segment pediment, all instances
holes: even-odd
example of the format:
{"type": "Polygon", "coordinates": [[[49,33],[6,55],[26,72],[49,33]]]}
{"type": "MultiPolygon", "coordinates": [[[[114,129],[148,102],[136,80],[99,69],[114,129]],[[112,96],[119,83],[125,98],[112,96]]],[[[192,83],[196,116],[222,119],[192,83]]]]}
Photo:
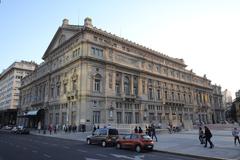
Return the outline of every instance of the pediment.
{"type": "Polygon", "coordinates": [[[75,29],[71,29],[60,27],[59,27],[53,38],[50,43],[42,58],[45,59],[51,52],[53,50],[59,46],[72,37],[80,30],[75,29]]]}

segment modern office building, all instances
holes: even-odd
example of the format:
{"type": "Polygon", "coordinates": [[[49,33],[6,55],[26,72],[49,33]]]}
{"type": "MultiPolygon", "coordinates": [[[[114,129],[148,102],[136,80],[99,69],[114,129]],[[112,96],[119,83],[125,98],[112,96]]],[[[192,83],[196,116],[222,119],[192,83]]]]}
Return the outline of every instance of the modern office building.
{"type": "Polygon", "coordinates": [[[36,65],[34,62],[21,61],[19,62],[15,62],[1,73],[0,76],[0,124],[3,125],[7,125],[12,124],[12,125],[16,124],[17,112],[17,107],[19,104],[19,90],[21,83],[21,79],[26,76],[28,75],[35,69],[36,65]]]}
{"type": "Polygon", "coordinates": [[[132,128],[136,126],[145,126],[147,124],[160,124],[167,126],[170,122],[174,125],[183,125],[190,128],[193,123],[212,123],[212,108],[209,97],[213,94],[210,80],[205,76],[198,76],[191,70],[187,70],[183,59],[173,58],[128,40],[94,27],[90,18],[86,18],[83,26],[75,25],[70,25],[68,20],[64,19],[62,25],[58,29],[42,58],[45,61],[35,71],[22,80],[21,95],[21,107],[18,113],[21,118],[19,118],[19,123],[24,123],[32,127],[36,127],[40,123],[43,127],[51,124],[60,126],[64,125],[75,125],[80,128],[91,129],[93,125],[110,125],[119,128],[132,128]]]}

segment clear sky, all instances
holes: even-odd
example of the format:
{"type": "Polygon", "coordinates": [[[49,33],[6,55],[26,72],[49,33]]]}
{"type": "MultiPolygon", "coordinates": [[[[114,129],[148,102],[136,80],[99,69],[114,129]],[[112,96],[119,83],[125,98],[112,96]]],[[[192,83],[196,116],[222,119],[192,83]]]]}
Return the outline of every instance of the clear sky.
{"type": "Polygon", "coordinates": [[[238,71],[240,47],[240,0],[113,0],[51,0],[1,0],[0,7],[0,71],[1,71],[15,61],[24,60],[32,60],[38,63],[42,62],[41,58],[58,28],[61,24],[64,18],[68,18],[71,24],[78,24],[82,25],[85,17],[91,17],[94,26],[143,45],[175,58],[183,58],[188,66],[187,68],[202,76],[206,74],[207,78],[211,79],[213,84],[221,85],[223,89],[227,89],[231,91],[233,95],[240,87],[240,76],[238,71]]]}

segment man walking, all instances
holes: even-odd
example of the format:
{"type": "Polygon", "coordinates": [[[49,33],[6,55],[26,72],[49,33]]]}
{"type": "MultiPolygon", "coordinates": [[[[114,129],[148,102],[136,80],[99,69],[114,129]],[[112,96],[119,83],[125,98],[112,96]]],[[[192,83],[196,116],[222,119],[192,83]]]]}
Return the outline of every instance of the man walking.
{"type": "Polygon", "coordinates": [[[155,127],[153,124],[151,128],[151,132],[152,140],[154,136],[155,138],[157,143],[157,139],[155,127]]]}
{"type": "Polygon", "coordinates": [[[234,128],[232,132],[232,134],[234,138],[234,144],[237,145],[237,139],[240,145],[239,134],[239,130],[238,132],[237,128],[234,128]]]}
{"type": "Polygon", "coordinates": [[[207,142],[209,142],[210,146],[210,148],[213,148],[214,146],[211,140],[212,134],[210,130],[207,126],[204,126],[205,130],[205,140],[206,138],[205,142],[205,146],[203,147],[207,147],[207,142]]]}

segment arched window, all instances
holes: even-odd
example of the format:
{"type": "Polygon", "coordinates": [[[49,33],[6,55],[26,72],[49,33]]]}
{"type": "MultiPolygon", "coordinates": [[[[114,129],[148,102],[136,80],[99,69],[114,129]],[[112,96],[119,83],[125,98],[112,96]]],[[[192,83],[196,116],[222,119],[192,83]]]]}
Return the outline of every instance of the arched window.
{"type": "Polygon", "coordinates": [[[128,77],[126,75],[124,78],[124,92],[126,95],[130,95],[130,81],[128,77]]]}
{"type": "Polygon", "coordinates": [[[99,92],[101,91],[101,75],[97,74],[95,77],[94,82],[94,91],[99,92]]]}

